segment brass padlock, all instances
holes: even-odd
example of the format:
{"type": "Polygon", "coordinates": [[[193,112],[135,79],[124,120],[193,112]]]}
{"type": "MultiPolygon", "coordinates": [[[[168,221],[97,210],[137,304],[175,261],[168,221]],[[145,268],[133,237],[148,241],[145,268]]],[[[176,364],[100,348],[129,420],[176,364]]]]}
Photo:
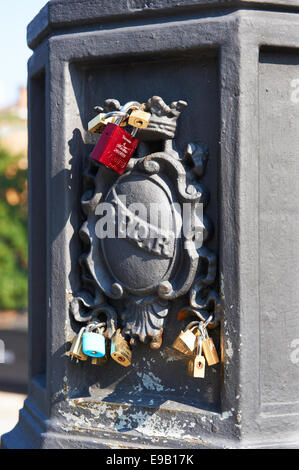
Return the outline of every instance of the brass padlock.
{"type": "Polygon", "coordinates": [[[172,349],[173,348],[186,355],[192,355],[194,351],[196,344],[197,337],[196,336],[192,330],[198,328],[199,324],[199,322],[193,322],[189,324],[188,324],[184,331],[182,330],[172,345],[172,349]]]}
{"type": "Polygon", "coordinates": [[[121,334],[121,330],[119,328],[114,335],[111,340],[111,357],[122,366],[127,367],[131,365],[132,357],[132,352],[127,341],[125,339],[121,334]]]}
{"type": "Polygon", "coordinates": [[[71,357],[72,360],[73,358],[74,357],[82,361],[86,361],[87,360],[87,356],[83,353],[82,348],[82,338],[86,328],[84,326],[74,338],[73,337],[71,349],[65,354],[71,357]]]}
{"type": "Polygon", "coordinates": [[[202,354],[202,343],[203,341],[201,335],[197,336],[198,346],[197,354],[193,358],[188,360],[187,374],[192,377],[197,378],[204,378],[205,374],[205,362],[206,364],[205,358],[202,354]]]}
{"type": "Polygon", "coordinates": [[[206,323],[201,322],[201,323],[199,327],[202,338],[202,349],[208,365],[211,366],[216,364],[219,363],[219,359],[215,345],[213,340],[208,334],[206,326],[206,323]]]}
{"type": "Polygon", "coordinates": [[[129,116],[128,120],[128,124],[134,127],[145,129],[148,127],[151,117],[151,113],[146,112],[139,109],[135,109],[137,110],[133,110],[129,116]]]}
{"type": "Polygon", "coordinates": [[[106,117],[106,113],[100,113],[94,118],[90,121],[88,123],[88,131],[94,133],[101,133],[109,122],[114,122],[116,118],[116,116],[114,116],[106,117]]]}

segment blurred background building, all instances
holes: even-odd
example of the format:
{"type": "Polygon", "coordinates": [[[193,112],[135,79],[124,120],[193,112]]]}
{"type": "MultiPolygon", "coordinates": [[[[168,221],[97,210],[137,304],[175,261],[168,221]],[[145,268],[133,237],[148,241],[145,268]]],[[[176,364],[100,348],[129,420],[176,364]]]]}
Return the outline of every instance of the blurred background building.
{"type": "Polygon", "coordinates": [[[0,338],[4,346],[3,357],[0,366],[0,435],[12,427],[18,415],[18,410],[22,405],[27,384],[27,267],[28,263],[27,254],[27,115],[27,92],[25,87],[20,87],[17,102],[0,110],[0,338]]]}
{"type": "Polygon", "coordinates": [[[27,360],[28,356],[27,337],[27,270],[28,266],[27,243],[27,139],[27,61],[31,53],[26,44],[26,26],[45,4],[47,0],[17,0],[13,5],[8,2],[1,2],[0,11],[0,57],[2,66],[0,73],[0,436],[14,427],[18,417],[18,411],[22,407],[27,387],[27,360]]]}
{"type": "Polygon", "coordinates": [[[12,154],[22,154],[26,155],[27,149],[27,89],[23,86],[19,88],[19,94],[17,102],[10,106],[0,109],[0,136],[1,146],[7,148],[12,154]]]}

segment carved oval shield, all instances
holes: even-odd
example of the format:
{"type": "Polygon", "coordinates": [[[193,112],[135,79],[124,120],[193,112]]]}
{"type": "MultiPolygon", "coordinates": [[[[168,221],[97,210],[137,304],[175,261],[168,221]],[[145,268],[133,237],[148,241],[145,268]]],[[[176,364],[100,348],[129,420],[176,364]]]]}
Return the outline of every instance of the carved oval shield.
{"type": "MultiPolygon", "coordinates": [[[[125,174],[120,177],[108,168],[91,161],[84,178],[85,191],[81,200],[82,211],[86,217],[78,233],[85,248],[79,259],[82,291],[72,302],[72,312],[76,320],[85,323],[105,313],[107,317],[107,332],[109,339],[119,326],[124,334],[130,336],[134,343],[137,336],[143,342],[152,337],[151,348],[156,349],[160,347],[170,302],[189,293],[189,309],[200,318],[206,320],[204,312],[210,315],[212,301],[218,309],[217,295],[208,288],[214,283],[216,274],[216,257],[205,248],[198,245],[198,227],[195,223],[196,203],[208,204],[208,191],[198,180],[204,173],[209,151],[204,143],[190,143],[184,156],[179,154],[169,139],[173,138],[177,119],[181,111],[187,104],[182,101],[174,102],[168,107],[160,97],[155,96],[148,100],[145,110],[152,114],[151,123],[146,130],[139,132],[138,139],[152,141],[165,140],[162,151],[146,154],[154,149],[144,143],[136,157],[130,160],[125,174]],[[162,210],[162,221],[170,221],[167,234],[159,220],[152,220],[150,204],[157,204],[162,210]],[[113,238],[105,238],[105,225],[117,230],[113,238]],[[142,204],[145,212],[137,212],[131,204],[142,204]],[[106,214],[101,203],[108,205],[106,214]]],[[[121,109],[120,103],[116,100],[106,100],[106,112],[121,109]]],[[[208,219],[203,220],[203,232],[207,231],[208,219]]]]}
{"type": "Polygon", "coordinates": [[[106,263],[114,278],[129,290],[145,290],[149,292],[155,289],[160,282],[169,278],[174,261],[176,249],[176,243],[174,235],[174,219],[172,207],[172,198],[169,189],[158,175],[153,177],[129,173],[119,178],[108,193],[105,200],[114,206],[116,225],[116,239],[106,238],[102,240],[102,248],[106,263]]]}

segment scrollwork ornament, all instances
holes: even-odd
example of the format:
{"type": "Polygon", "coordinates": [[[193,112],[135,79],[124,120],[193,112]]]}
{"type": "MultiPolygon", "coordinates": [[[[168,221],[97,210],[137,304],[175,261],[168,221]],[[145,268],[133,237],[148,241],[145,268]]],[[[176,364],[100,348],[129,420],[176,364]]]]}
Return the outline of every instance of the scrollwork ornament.
{"type": "MultiPolygon", "coordinates": [[[[70,300],[70,312],[78,323],[86,323],[96,318],[105,319],[109,338],[120,327],[124,335],[131,338],[131,346],[138,340],[142,342],[150,341],[151,348],[161,347],[163,333],[171,302],[183,296],[189,296],[189,303],[185,308],[186,314],[194,314],[203,319],[212,313],[217,314],[221,309],[218,293],[213,288],[216,278],[216,255],[205,247],[205,242],[212,234],[212,224],[205,213],[202,219],[202,231],[203,245],[196,244],[196,226],[191,222],[189,232],[185,233],[181,226],[178,231],[178,211],[188,202],[190,209],[190,220],[194,219],[198,202],[205,208],[209,201],[209,191],[201,181],[208,161],[208,148],[203,142],[189,143],[183,156],[177,151],[174,139],[177,120],[187,104],[183,101],[174,102],[168,107],[160,97],[152,97],[145,105],[145,110],[153,115],[148,129],[139,130],[137,136],[142,144],[136,157],[131,159],[124,174],[120,176],[103,166],[90,161],[84,175],[86,189],[80,202],[85,219],[79,232],[84,248],[79,260],[81,271],[81,291],[70,300]],[[148,210],[154,201],[163,207],[163,216],[171,221],[170,231],[166,233],[154,226],[148,218],[132,212],[131,205],[142,203],[148,210]],[[99,224],[108,224],[113,215],[116,237],[98,238],[97,231],[99,224]],[[163,142],[163,150],[151,153],[150,148],[153,141],[163,142]],[[99,208],[100,203],[108,204],[112,213],[103,215],[99,208]],[[128,230],[130,223],[134,230],[128,230]]],[[[105,112],[121,109],[120,103],[116,100],[106,100],[104,106],[96,109],[105,112]]]]}

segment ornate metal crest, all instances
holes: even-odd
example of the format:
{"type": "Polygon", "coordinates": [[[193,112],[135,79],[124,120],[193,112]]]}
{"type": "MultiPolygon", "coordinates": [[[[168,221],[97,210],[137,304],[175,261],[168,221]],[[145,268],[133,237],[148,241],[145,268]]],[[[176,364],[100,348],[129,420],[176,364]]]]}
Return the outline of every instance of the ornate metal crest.
{"type": "MultiPolygon", "coordinates": [[[[79,233],[85,248],[80,258],[82,290],[71,300],[71,311],[76,321],[85,322],[104,316],[107,324],[109,338],[119,328],[131,338],[131,345],[138,339],[143,342],[150,339],[152,348],[160,348],[162,341],[162,334],[171,302],[184,295],[189,294],[189,303],[183,311],[193,313],[205,320],[212,312],[215,316],[215,325],[220,307],[217,293],[211,288],[216,278],[216,256],[203,245],[212,232],[212,223],[203,212],[201,220],[201,231],[203,244],[198,244],[198,226],[194,223],[199,202],[205,208],[209,198],[208,189],[199,181],[204,174],[208,156],[208,147],[200,142],[188,144],[185,154],[181,156],[176,149],[174,138],[178,116],[187,105],[184,101],[174,102],[168,107],[160,97],[152,97],[146,104],[146,109],[153,115],[149,127],[138,131],[137,137],[140,141],[137,157],[131,159],[125,173],[120,176],[103,166],[91,161],[84,175],[85,190],[81,202],[85,219],[79,233]],[[159,206],[163,220],[168,222],[168,230],[164,230],[150,218],[152,204],[159,206]],[[184,205],[188,206],[188,230],[184,230],[181,215],[184,211],[184,205]],[[97,235],[100,229],[110,231],[110,237],[101,238],[97,235]],[[152,144],[160,141],[161,150],[151,153],[152,144]],[[142,211],[140,205],[147,210],[142,211]]],[[[105,112],[121,109],[120,103],[116,100],[106,100],[104,108],[99,108],[105,112]]]]}

